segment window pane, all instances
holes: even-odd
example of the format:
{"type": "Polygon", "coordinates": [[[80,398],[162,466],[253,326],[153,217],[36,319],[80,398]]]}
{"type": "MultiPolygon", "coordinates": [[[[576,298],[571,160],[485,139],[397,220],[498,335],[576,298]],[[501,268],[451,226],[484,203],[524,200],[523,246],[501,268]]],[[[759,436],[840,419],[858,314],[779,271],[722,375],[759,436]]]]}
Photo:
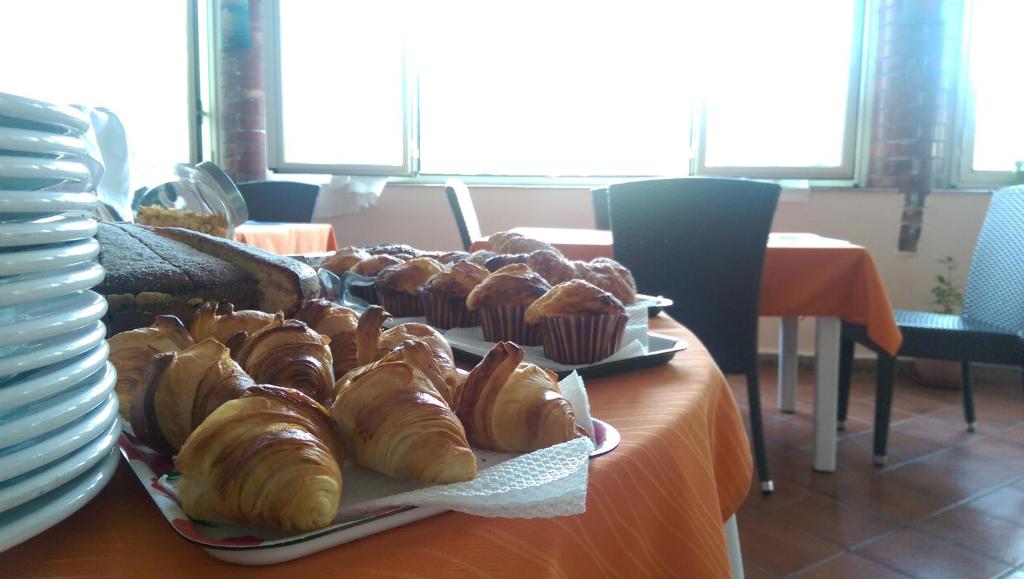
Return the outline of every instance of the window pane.
{"type": "Polygon", "coordinates": [[[402,51],[402,32],[389,3],[318,1],[293,1],[280,1],[281,103],[283,142],[283,160],[289,163],[403,166],[404,158],[402,51]]]}
{"type": "Polygon", "coordinates": [[[708,79],[705,166],[710,167],[839,167],[842,162],[850,77],[850,64],[854,38],[855,10],[859,2],[852,0],[787,0],[775,2],[729,1],[715,3],[703,17],[705,37],[702,63],[708,79]]]}
{"type": "Polygon", "coordinates": [[[133,180],[138,185],[146,184],[145,177],[153,171],[167,171],[176,163],[190,162],[188,93],[187,4],[183,1],[139,2],[135,0],[105,0],[101,2],[74,0],[36,0],[8,4],[0,21],[0,53],[3,57],[0,91],[62,104],[79,104],[110,109],[122,120],[129,142],[133,180]]]}
{"type": "Polygon", "coordinates": [[[1021,24],[1024,20],[1024,3],[1019,0],[985,0],[973,2],[970,69],[973,85],[975,109],[974,114],[975,135],[974,140],[973,169],[980,171],[1014,171],[1014,161],[1024,160],[1024,76],[1021,72],[1022,56],[1024,52],[1020,47],[1021,24]]]}
{"type": "Polygon", "coordinates": [[[434,174],[559,175],[640,175],[685,174],[688,169],[693,74],[688,74],[694,42],[682,3],[526,2],[508,3],[460,3],[457,9],[445,12],[433,2],[419,20],[428,24],[414,42],[419,69],[421,172],[434,174]]]}

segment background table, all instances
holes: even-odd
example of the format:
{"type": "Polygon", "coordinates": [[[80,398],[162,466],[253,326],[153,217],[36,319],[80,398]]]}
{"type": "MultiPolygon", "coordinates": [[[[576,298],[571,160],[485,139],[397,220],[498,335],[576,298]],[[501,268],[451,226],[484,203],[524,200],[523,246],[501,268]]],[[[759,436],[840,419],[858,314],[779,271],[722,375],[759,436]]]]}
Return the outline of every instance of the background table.
{"type": "MultiPolygon", "coordinates": [[[[898,351],[901,339],[884,286],[869,252],[864,248],[848,242],[807,233],[777,233],[769,235],[760,294],[760,316],[781,316],[779,355],[779,408],[786,412],[794,412],[797,369],[797,329],[799,316],[816,316],[816,371],[814,413],[815,449],[814,470],[833,472],[836,467],[836,414],[838,387],[838,363],[841,319],[866,326],[868,334],[876,344],[893,354],[898,351]]],[[[611,232],[606,230],[522,227],[510,230],[524,236],[545,241],[558,248],[567,258],[584,260],[613,256],[613,240],[611,232]]],[[[488,248],[487,238],[474,241],[472,250],[488,248]]]]}
{"type": "Polygon", "coordinates": [[[250,221],[236,227],[234,235],[235,240],[281,255],[293,255],[336,250],[337,247],[332,225],[323,223],[287,223],[250,221]]]}
{"type": "Polygon", "coordinates": [[[736,512],[749,490],[751,475],[749,444],[740,415],[727,383],[698,339],[664,315],[652,320],[652,330],[689,342],[691,346],[665,365],[589,380],[587,386],[593,414],[615,426],[623,437],[618,449],[591,462],[586,514],[548,519],[488,519],[450,512],[288,563],[262,568],[232,566],[217,560],[176,535],[124,463],[110,484],[95,500],[61,524],[0,556],[0,577],[78,575],[258,577],[422,576],[593,577],[604,576],[729,577],[730,568],[723,524],[736,512]]]}

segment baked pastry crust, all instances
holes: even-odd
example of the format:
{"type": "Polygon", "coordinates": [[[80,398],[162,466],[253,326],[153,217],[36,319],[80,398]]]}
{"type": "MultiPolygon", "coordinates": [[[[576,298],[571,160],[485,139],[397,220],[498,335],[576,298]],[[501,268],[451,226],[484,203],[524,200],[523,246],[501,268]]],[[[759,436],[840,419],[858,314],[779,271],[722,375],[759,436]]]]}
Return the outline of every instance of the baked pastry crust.
{"type": "Polygon", "coordinates": [[[613,294],[624,304],[630,304],[636,302],[636,287],[635,282],[630,271],[619,263],[609,258],[597,258],[588,263],[580,261],[574,262],[577,278],[585,280],[598,287],[613,294]]]}
{"type": "Polygon", "coordinates": [[[388,267],[403,263],[406,259],[386,254],[380,254],[378,255],[371,255],[363,259],[354,265],[351,270],[354,273],[366,276],[375,276],[382,270],[388,267]]]}
{"type": "Polygon", "coordinates": [[[356,347],[356,332],[360,315],[356,311],[349,308],[337,305],[325,299],[320,299],[308,302],[296,314],[295,318],[305,323],[315,331],[322,335],[327,336],[330,340],[329,346],[333,360],[334,377],[340,376],[357,366],[356,347]]]}
{"type": "Polygon", "coordinates": [[[488,270],[493,272],[508,265],[515,264],[526,264],[529,255],[525,253],[518,253],[516,254],[502,254],[491,257],[485,261],[484,265],[488,270]]]}
{"type": "Polygon", "coordinates": [[[108,358],[118,372],[115,388],[119,401],[120,414],[129,419],[134,401],[143,384],[152,356],[166,352],[179,352],[193,345],[195,341],[179,318],[171,316],[158,316],[151,326],[120,333],[110,337],[108,343],[110,348],[108,358]]]}
{"type": "Polygon", "coordinates": [[[362,260],[371,257],[369,253],[361,248],[353,246],[341,247],[332,255],[328,257],[319,266],[338,275],[345,273],[351,269],[362,260]]]}
{"type": "Polygon", "coordinates": [[[625,309],[621,302],[613,295],[583,280],[571,280],[555,286],[543,296],[531,304],[525,314],[525,319],[528,324],[537,324],[545,317],[566,317],[596,315],[617,315],[625,313],[625,309]]]}
{"type": "Polygon", "coordinates": [[[444,266],[432,258],[424,257],[422,258],[415,258],[401,264],[388,267],[380,271],[377,278],[377,288],[412,295],[416,295],[430,277],[444,271],[444,266]]]}
{"type": "Polygon", "coordinates": [[[400,243],[388,243],[384,244],[377,244],[362,247],[372,255],[390,255],[403,258],[403,261],[418,256],[421,252],[415,248],[409,245],[400,243]]]}
{"type": "Polygon", "coordinates": [[[478,250],[468,255],[466,260],[477,265],[485,266],[487,260],[497,255],[495,252],[488,250],[478,250]]]}
{"type": "Polygon", "coordinates": [[[467,298],[467,309],[473,310],[490,305],[507,306],[528,305],[546,293],[551,287],[541,276],[531,270],[524,264],[511,264],[494,272],[472,290],[467,298]]]}
{"type": "Polygon", "coordinates": [[[532,252],[528,256],[526,262],[527,266],[540,275],[553,286],[575,278],[576,276],[576,269],[572,262],[564,258],[561,253],[545,249],[532,252]]]}
{"type": "Polygon", "coordinates": [[[447,270],[437,273],[427,280],[424,286],[428,292],[441,294],[450,297],[465,297],[490,274],[486,269],[478,265],[463,260],[455,263],[447,270]]]}
{"type": "Polygon", "coordinates": [[[217,303],[205,302],[196,312],[189,326],[192,337],[196,342],[200,342],[208,338],[212,338],[222,343],[227,343],[232,336],[238,332],[252,333],[274,320],[275,315],[257,310],[244,310],[236,311],[233,304],[225,302],[217,303]]]}

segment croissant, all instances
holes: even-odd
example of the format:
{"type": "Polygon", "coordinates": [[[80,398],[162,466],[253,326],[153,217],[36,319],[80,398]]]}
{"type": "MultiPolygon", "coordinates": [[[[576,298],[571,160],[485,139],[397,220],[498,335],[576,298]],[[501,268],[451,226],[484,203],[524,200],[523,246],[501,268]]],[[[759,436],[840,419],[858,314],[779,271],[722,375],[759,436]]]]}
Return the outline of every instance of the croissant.
{"type": "Polygon", "coordinates": [[[147,370],[150,360],[155,354],[180,351],[194,344],[194,340],[185,327],[181,320],[173,316],[158,316],[151,326],[120,333],[109,338],[109,361],[114,365],[117,372],[116,391],[120,405],[120,412],[125,419],[129,418],[134,399],[147,370]]]}
{"type": "Polygon", "coordinates": [[[329,346],[330,339],[318,333],[299,320],[285,320],[279,312],[272,322],[251,334],[237,333],[228,343],[238,364],[259,384],[268,384],[297,389],[325,406],[332,402],[334,386],[333,360],[329,346]]]}
{"type": "Polygon", "coordinates": [[[352,309],[336,305],[325,299],[320,299],[313,301],[309,301],[296,313],[295,318],[305,323],[315,331],[330,338],[329,346],[332,354],[334,375],[339,377],[357,366],[356,345],[356,331],[360,315],[352,309]]]}
{"type": "Polygon", "coordinates": [[[185,513],[194,518],[276,527],[287,532],[304,532],[326,527],[335,517],[341,502],[342,480],[340,465],[344,459],[343,444],[336,426],[322,406],[297,390],[262,385],[251,388],[240,398],[221,405],[188,437],[174,461],[181,477],[178,489],[185,513]]]}
{"type": "Polygon", "coordinates": [[[178,353],[168,352],[153,356],[131,409],[131,423],[136,436],[155,450],[171,454],[179,449],[187,437],[209,414],[226,401],[236,399],[255,384],[231,358],[227,347],[213,339],[207,339],[178,353]]]}
{"type": "Polygon", "coordinates": [[[245,332],[252,333],[273,321],[275,315],[256,310],[247,310],[235,311],[233,304],[225,302],[218,303],[206,302],[197,311],[190,324],[190,330],[194,339],[198,342],[209,338],[213,338],[222,343],[227,343],[233,334],[239,332],[245,332]]]}
{"type": "Polygon", "coordinates": [[[556,374],[529,363],[522,363],[525,352],[513,342],[499,342],[469,374],[457,394],[455,409],[473,445],[493,450],[512,452],[529,452],[586,435],[585,431],[576,424],[572,406],[560,393],[556,374]]]}
{"type": "Polygon", "coordinates": [[[474,479],[476,472],[476,459],[468,444],[463,426],[430,380],[412,364],[403,361],[382,363],[364,372],[341,388],[330,412],[341,430],[347,449],[356,464],[393,477],[411,477],[427,483],[449,483],[474,479]]]}
{"type": "MultiPolygon", "coordinates": [[[[434,385],[449,405],[459,380],[450,344],[438,331],[424,324],[408,323],[399,325],[382,332],[382,324],[391,316],[380,306],[370,306],[360,317],[356,333],[357,360],[360,367],[382,360],[393,361],[404,360],[420,370],[434,385]],[[422,346],[409,345],[411,341],[422,346]]],[[[353,377],[343,376],[336,386],[336,390],[353,377]]]]}

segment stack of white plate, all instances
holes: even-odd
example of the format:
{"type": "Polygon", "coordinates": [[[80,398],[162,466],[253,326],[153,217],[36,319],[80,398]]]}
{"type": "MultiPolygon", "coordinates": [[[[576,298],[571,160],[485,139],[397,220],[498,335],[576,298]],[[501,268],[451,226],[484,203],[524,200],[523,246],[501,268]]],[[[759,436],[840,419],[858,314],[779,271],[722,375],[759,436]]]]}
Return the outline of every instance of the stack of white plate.
{"type": "Polygon", "coordinates": [[[98,201],[93,191],[103,169],[88,153],[85,136],[89,126],[88,116],[78,110],[0,93],[0,552],[51,527],[80,508],[107,484],[117,464],[116,443],[121,429],[114,386],[116,373],[108,361],[103,317],[108,307],[103,297],[89,290],[103,280],[103,271],[97,262],[96,222],[89,216],[98,201]]]}

